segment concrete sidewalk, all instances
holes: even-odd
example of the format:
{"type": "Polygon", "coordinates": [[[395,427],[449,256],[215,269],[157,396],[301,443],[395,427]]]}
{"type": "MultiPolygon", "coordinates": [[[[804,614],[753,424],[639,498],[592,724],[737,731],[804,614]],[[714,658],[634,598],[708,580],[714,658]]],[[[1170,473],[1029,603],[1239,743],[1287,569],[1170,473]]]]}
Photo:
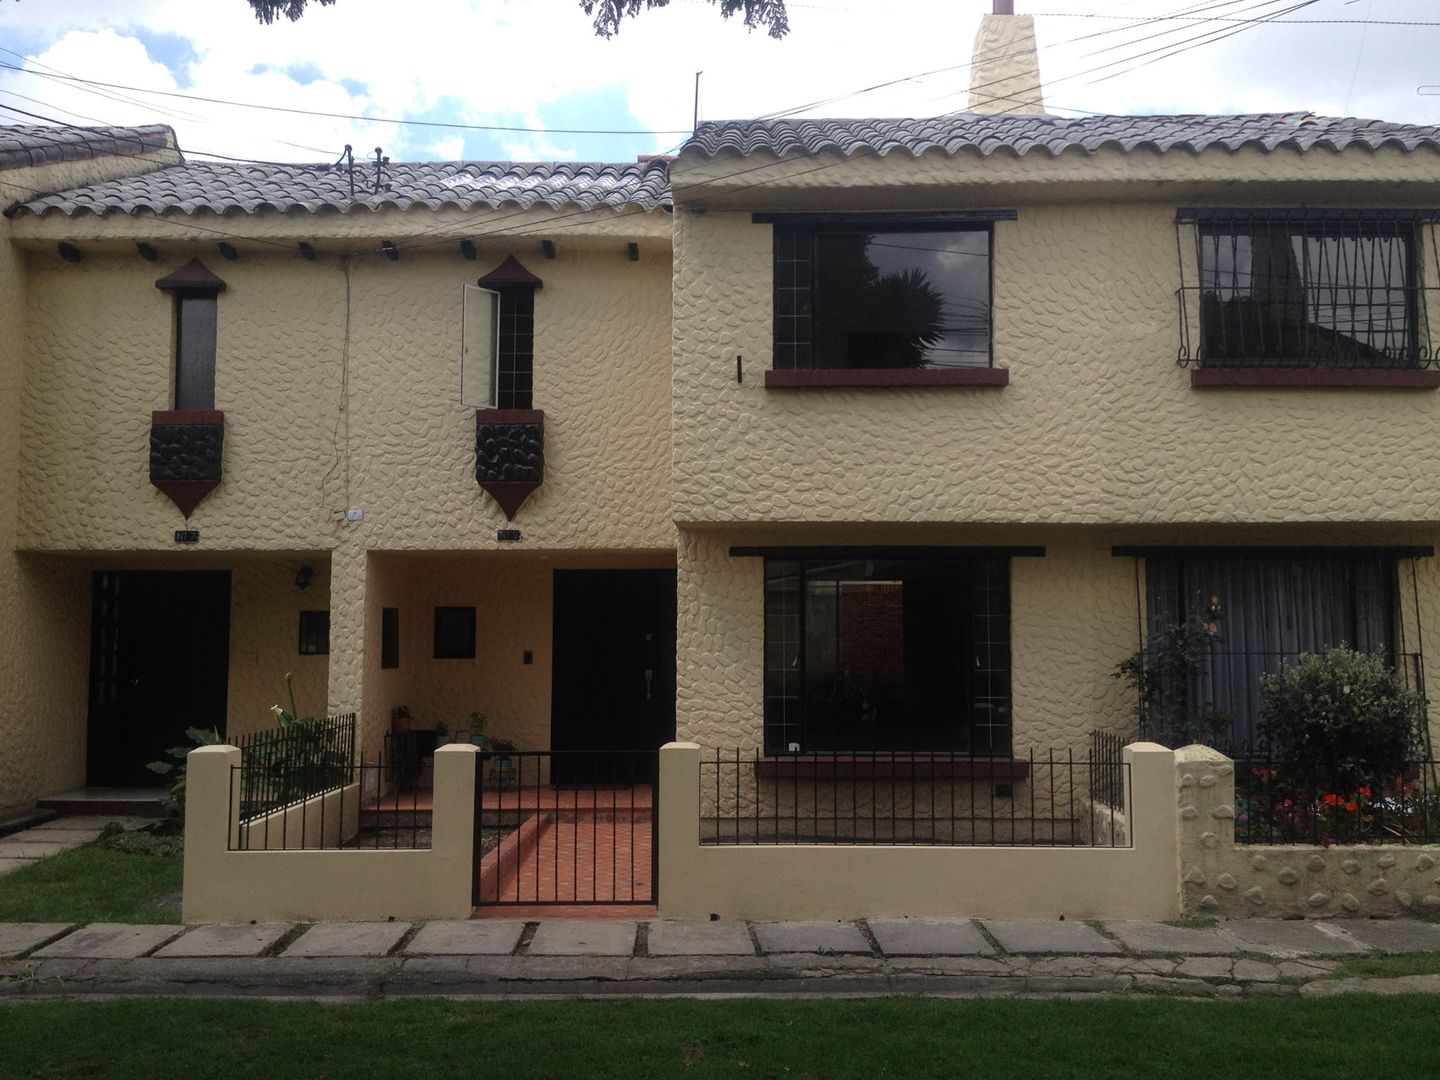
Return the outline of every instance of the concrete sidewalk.
{"type": "Polygon", "coordinates": [[[784,994],[825,995],[930,994],[997,996],[1155,992],[1200,997],[1325,995],[1360,988],[1440,991],[1440,975],[1365,981],[1328,979],[1345,956],[1440,951],[1440,926],[1415,921],[1235,921],[1204,929],[1143,922],[1028,923],[997,920],[873,918],[852,923],[749,923],[737,921],[513,920],[200,926],[96,924],[0,924],[0,1001],[88,995],[258,996],[353,1000],[423,996],[490,997],[547,995],[784,994]]]}

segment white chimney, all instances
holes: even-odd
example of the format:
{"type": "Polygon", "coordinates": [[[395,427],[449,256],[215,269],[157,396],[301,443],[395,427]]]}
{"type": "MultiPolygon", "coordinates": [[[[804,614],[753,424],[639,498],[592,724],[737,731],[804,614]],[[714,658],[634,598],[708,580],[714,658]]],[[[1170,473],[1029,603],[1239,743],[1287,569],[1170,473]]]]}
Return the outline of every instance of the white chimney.
{"type": "Polygon", "coordinates": [[[1045,114],[1033,17],[1013,15],[1014,0],[994,0],[993,14],[983,16],[975,40],[972,56],[969,111],[987,114],[1017,113],[1024,114],[1045,114]]]}

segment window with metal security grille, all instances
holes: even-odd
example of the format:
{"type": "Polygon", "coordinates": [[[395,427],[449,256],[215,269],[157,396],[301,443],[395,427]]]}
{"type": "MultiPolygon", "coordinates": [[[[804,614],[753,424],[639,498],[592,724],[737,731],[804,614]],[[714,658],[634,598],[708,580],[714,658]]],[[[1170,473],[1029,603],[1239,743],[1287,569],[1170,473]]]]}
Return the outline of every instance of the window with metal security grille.
{"type": "Polygon", "coordinates": [[[1009,568],[1006,558],[907,558],[817,557],[767,558],[765,569],[765,745],[767,753],[884,750],[1009,754],[1011,744],[1009,568]]]}
{"type": "Polygon", "coordinates": [[[174,406],[176,410],[214,410],[218,307],[217,292],[179,292],[175,299],[176,323],[176,341],[174,387],[174,406]]]}
{"type": "Polygon", "coordinates": [[[399,608],[386,607],[382,609],[381,632],[381,669],[398,668],[400,663],[399,608]]]}
{"type": "Polygon", "coordinates": [[[1181,211],[1180,221],[1194,223],[1199,283],[1182,284],[1182,362],[1193,360],[1203,367],[1277,367],[1359,369],[1411,368],[1432,362],[1426,297],[1435,290],[1425,284],[1422,230],[1427,215],[1415,211],[1281,210],[1181,211]],[[1199,329],[1198,350],[1192,354],[1192,329],[1199,329]]]}
{"type": "Polygon", "coordinates": [[[972,215],[755,215],[757,221],[774,221],[774,367],[778,369],[828,369],[937,370],[991,366],[991,223],[1002,213],[972,215]]]}
{"type": "Polygon", "coordinates": [[[1406,641],[1400,605],[1397,557],[1384,553],[1291,554],[1280,550],[1273,554],[1226,555],[1223,551],[1172,557],[1151,555],[1146,558],[1146,606],[1147,646],[1153,657],[1172,628],[1198,615],[1213,632],[1198,667],[1185,686],[1158,686],[1158,694],[1183,694],[1179,708],[1193,720],[1207,709],[1235,747],[1263,741],[1261,678],[1297,661],[1302,653],[1318,653],[1340,645],[1383,656],[1402,673],[1413,688],[1420,689],[1421,659],[1417,640],[1406,641]]]}
{"type": "Polygon", "coordinates": [[[473,659],[476,654],[476,609],[472,607],[435,607],[434,612],[434,642],[433,655],[435,659],[473,659]]]}
{"type": "Polygon", "coordinates": [[[302,655],[328,655],[330,650],[329,636],[330,632],[330,614],[328,610],[300,611],[299,620],[299,633],[298,652],[302,655]]]}

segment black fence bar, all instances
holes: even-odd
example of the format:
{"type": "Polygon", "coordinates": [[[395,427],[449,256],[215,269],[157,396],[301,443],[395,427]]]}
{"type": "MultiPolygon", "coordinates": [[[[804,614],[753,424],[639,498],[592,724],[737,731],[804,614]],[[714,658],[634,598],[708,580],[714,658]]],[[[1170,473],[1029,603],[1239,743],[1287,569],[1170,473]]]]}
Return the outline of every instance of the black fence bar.
{"type": "Polygon", "coordinates": [[[235,738],[234,743],[241,751],[241,820],[259,817],[318,792],[330,790],[343,783],[355,758],[356,714],[345,714],[243,734],[235,738]]]}
{"type": "Polygon", "coordinates": [[[397,766],[384,758],[374,762],[359,761],[344,765],[271,763],[234,766],[231,778],[232,792],[264,792],[264,799],[247,807],[242,796],[239,818],[230,820],[230,850],[306,850],[352,848],[407,850],[430,848],[432,815],[431,792],[417,784],[396,784],[397,766]]]}
{"type": "Polygon", "coordinates": [[[1108,757],[1079,759],[1071,749],[997,759],[945,752],[856,751],[769,755],[758,749],[715,748],[702,751],[699,786],[701,843],[715,845],[852,844],[856,845],[1106,847],[1129,846],[1122,810],[1127,766],[1106,741],[1102,746],[1108,757]],[[1096,814],[1097,805],[1110,811],[1096,814]]]}
{"type": "Polygon", "coordinates": [[[653,905],[656,901],[657,865],[655,796],[658,780],[658,751],[481,751],[476,756],[475,855],[473,902],[477,905],[653,905]]]}
{"type": "Polygon", "coordinates": [[[1235,762],[1236,803],[1235,838],[1239,844],[1416,844],[1440,842],[1440,761],[1416,760],[1383,766],[1349,762],[1344,769],[1315,767],[1268,745],[1239,747],[1227,751],[1235,762]]]}

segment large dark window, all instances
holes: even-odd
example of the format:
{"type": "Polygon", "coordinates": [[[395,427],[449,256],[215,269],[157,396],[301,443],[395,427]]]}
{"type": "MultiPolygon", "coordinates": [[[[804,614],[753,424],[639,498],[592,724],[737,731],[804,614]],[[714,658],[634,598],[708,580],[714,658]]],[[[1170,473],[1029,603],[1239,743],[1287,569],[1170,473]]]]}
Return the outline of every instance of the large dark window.
{"type": "Polygon", "coordinates": [[[767,751],[929,750],[997,754],[1011,751],[1008,559],[1002,558],[905,558],[817,557],[766,559],[765,575],[765,741],[767,751]]]}
{"type": "Polygon", "coordinates": [[[433,653],[434,659],[473,659],[476,654],[476,609],[472,607],[446,607],[434,608],[434,632],[433,653]]]}
{"type": "Polygon", "coordinates": [[[176,353],[174,391],[174,407],[178,410],[213,410],[214,404],[218,304],[216,291],[182,292],[176,294],[176,353]]]}
{"type": "Polygon", "coordinates": [[[533,399],[534,290],[529,288],[501,290],[497,301],[498,327],[496,350],[497,380],[497,409],[531,409],[533,399]]]}
{"type": "Polygon", "coordinates": [[[1383,213],[1338,211],[1215,212],[1197,223],[1199,250],[1201,363],[1216,366],[1269,366],[1377,368],[1416,366],[1422,356],[1419,267],[1416,255],[1417,224],[1412,218],[1383,213]]]}
{"type": "Polygon", "coordinates": [[[1359,651],[1381,654],[1410,674],[1415,658],[1397,652],[1396,570],[1394,557],[1339,554],[1320,557],[1287,555],[1230,557],[1217,553],[1215,557],[1151,557],[1147,559],[1148,638],[1153,655],[1170,628],[1198,615],[1214,626],[1214,635],[1185,694],[1186,712],[1208,709],[1229,720],[1231,737],[1239,746],[1259,740],[1261,733],[1261,677],[1297,660],[1302,653],[1314,653],[1343,644],[1359,651]]]}
{"type": "Polygon", "coordinates": [[[989,366],[991,362],[990,224],[947,225],[932,223],[874,226],[837,219],[837,224],[803,225],[776,223],[774,245],[775,368],[780,369],[838,368],[861,369],[945,369],[989,366]]]}

